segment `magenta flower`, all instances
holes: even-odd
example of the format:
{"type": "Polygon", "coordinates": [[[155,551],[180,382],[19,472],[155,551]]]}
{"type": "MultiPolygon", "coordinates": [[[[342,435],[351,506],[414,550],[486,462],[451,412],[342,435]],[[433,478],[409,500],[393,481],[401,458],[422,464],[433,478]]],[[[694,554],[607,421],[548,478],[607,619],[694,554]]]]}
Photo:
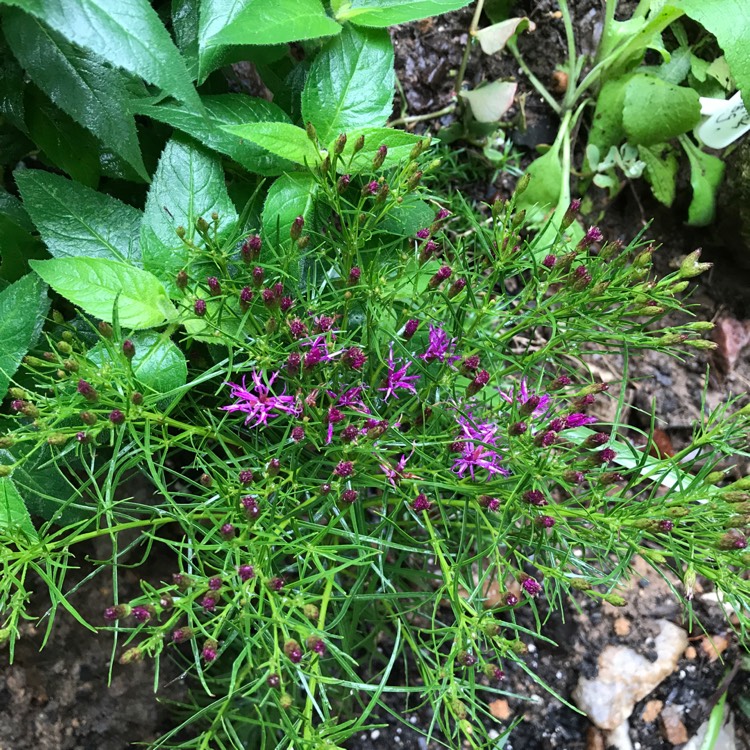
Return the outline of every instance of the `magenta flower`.
{"type": "Polygon", "coordinates": [[[461,477],[468,471],[472,480],[476,480],[475,471],[479,469],[485,469],[488,473],[488,479],[495,474],[506,476],[510,473],[498,464],[502,457],[498,453],[484,446],[471,442],[467,442],[462,445],[460,457],[456,459],[453,465],[452,470],[461,477]]]}
{"type": "Polygon", "coordinates": [[[327,393],[334,401],[337,407],[344,409],[348,408],[363,414],[368,414],[371,412],[361,399],[361,394],[365,386],[356,386],[347,389],[338,394],[333,391],[328,390],[327,393]]]}
{"type": "Polygon", "coordinates": [[[297,415],[299,411],[293,396],[285,395],[285,391],[279,396],[272,395],[271,388],[279,373],[272,373],[265,384],[259,372],[252,370],[251,377],[253,384],[251,388],[247,388],[245,375],[243,377],[242,386],[229,382],[232,392],[232,397],[238,399],[237,403],[227,406],[221,407],[221,409],[230,412],[241,412],[248,415],[245,420],[245,426],[255,419],[251,427],[268,426],[268,419],[277,416],[281,413],[297,415]]]}
{"type": "Polygon", "coordinates": [[[407,463],[413,454],[414,450],[407,456],[402,454],[399,460],[394,466],[387,463],[383,460],[379,465],[385,475],[387,480],[395,488],[403,478],[412,479],[420,479],[415,475],[404,471],[407,463]]]}
{"type": "Polygon", "coordinates": [[[413,364],[410,360],[402,367],[396,370],[395,367],[395,360],[393,356],[393,344],[391,343],[389,349],[389,356],[387,361],[388,373],[384,382],[384,386],[377,390],[385,392],[384,400],[388,400],[391,396],[398,398],[395,391],[400,388],[416,394],[416,390],[413,383],[417,381],[421,376],[417,374],[411,375],[406,375],[407,370],[413,364]]]}
{"type": "Polygon", "coordinates": [[[314,339],[301,343],[300,346],[307,347],[311,347],[305,357],[305,366],[309,367],[320,362],[326,362],[331,361],[333,357],[337,356],[340,352],[336,353],[329,352],[327,341],[325,336],[319,336],[314,339]]]}
{"type": "Polygon", "coordinates": [[[493,446],[496,444],[496,434],[499,428],[494,423],[488,422],[479,422],[475,421],[471,413],[467,412],[466,416],[461,415],[457,416],[457,421],[461,431],[461,437],[471,441],[477,441],[493,446]]]}
{"type": "Polygon", "coordinates": [[[420,357],[425,360],[431,361],[436,359],[441,362],[453,362],[461,357],[449,356],[455,346],[455,339],[450,339],[445,331],[440,327],[429,324],[429,344],[427,350],[420,357]]]}
{"type": "Polygon", "coordinates": [[[539,396],[528,391],[525,378],[521,378],[519,389],[514,388],[513,393],[500,391],[500,396],[507,402],[511,404],[515,402],[524,405],[532,398],[532,404],[538,400],[531,413],[533,417],[539,417],[545,414],[549,407],[550,397],[546,394],[539,396]]]}
{"type": "Polygon", "coordinates": [[[570,414],[565,417],[565,429],[573,428],[594,423],[597,422],[597,418],[592,416],[588,416],[582,413],[575,412],[570,414]]]}

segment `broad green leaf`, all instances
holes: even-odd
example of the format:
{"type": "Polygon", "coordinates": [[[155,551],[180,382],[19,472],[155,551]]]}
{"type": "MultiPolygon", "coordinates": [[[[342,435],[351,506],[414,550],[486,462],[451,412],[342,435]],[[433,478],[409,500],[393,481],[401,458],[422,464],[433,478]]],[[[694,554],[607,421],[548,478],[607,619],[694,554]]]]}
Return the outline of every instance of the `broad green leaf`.
{"type": "Polygon", "coordinates": [[[600,153],[607,153],[612,145],[619,145],[625,137],[622,121],[625,96],[625,89],[630,77],[623,77],[608,81],[603,86],[598,97],[589,136],[588,144],[596,146],[600,153]]]}
{"type": "Polygon", "coordinates": [[[427,203],[416,196],[412,194],[405,197],[403,202],[389,211],[385,219],[378,228],[388,233],[404,237],[414,237],[417,231],[423,228],[428,227],[433,223],[435,216],[434,210],[427,203]]]}
{"type": "Polygon", "coordinates": [[[37,533],[32,523],[28,510],[11,477],[0,477],[0,532],[4,536],[10,532],[14,537],[20,530],[28,539],[37,540],[37,533]]]}
{"type": "MultiPolygon", "coordinates": [[[[388,150],[381,169],[385,169],[395,166],[403,159],[408,158],[415,145],[425,138],[400,130],[389,128],[360,128],[348,131],[346,144],[340,158],[337,162],[337,170],[342,173],[355,173],[372,169],[372,163],[380,146],[385,145],[388,150]],[[354,155],[354,145],[360,137],[364,137],[364,147],[354,155]]],[[[335,137],[328,146],[329,152],[333,149],[336,141],[335,137]]]]}
{"type": "Polygon", "coordinates": [[[504,49],[509,39],[517,33],[530,26],[530,22],[527,17],[508,19],[477,31],[475,35],[479,42],[483,52],[489,55],[494,54],[504,49]]]}
{"type": "Polygon", "coordinates": [[[309,139],[305,130],[294,125],[284,122],[259,122],[244,125],[226,126],[222,129],[241,140],[248,141],[257,145],[278,156],[284,157],[298,164],[305,165],[312,167],[320,163],[323,158],[316,147],[309,139]]]}
{"type": "Polygon", "coordinates": [[[531,163],[526,172],[531,178],[528,187],[517,199],[517,209],[526,209],[528,220],[532,223],[539,223],[550,209],[556,207],[561,195],[563,174],[559,153],[556,149],[552,149],[531,163]]]}
{"type": "Polygon", "coordinates": [[[326,15],[321,0],[202,0],[200,11],[199,42],[200,48],[200,77],[201,82],[220,63],[222,48],[231,45],[262,45],[277,44],[340,34],[341,26],[326,15]]]}
{"type": "Polygon", "coordinates": [[[675,197],[678,161],[673,148],[665,145],[650,147],[638,146],[639,157],[646,165],[646,175],[655,197],[666,206],[671,207],[675,197]]]}
{"type": "Polygon", "coordinates": [[[381,27],[404,23],[456,10],[469,4],[470,0],[346,0],[340,3],[335,15],[340,22],[349,21],[362,26],[381,27]]]}
{"type": "Polygon", "coordinates": [[[94,504],[84,505],[81,499],[81,489],[74,488],[61,472],[57,461],[53,459],[51,447],[44,445],[27,456],[23,449],[29,450],[29,443],[21,443],[7,450],[0,450],[0,464],[15,464],[12,475],[13,483],[24,501],[25,506],[32,515],[64,525],[80,521],[95,514],[96,508],[94,504]]]}
{"type": "Polygon", "coordinates": [[[322,143],[327,143],[340,134],[354,128],[380,126],[386,122],[392,111],[393,92],[395,83],[393,48],[387,31],[358,29],[349,26],[337,37],[329,41],[318,54],[311,65],[302,95],[302,113],[304,122],[312,122],[322,143]]]}
{"type": "Polygon", "coordinates": [[[198,79],[199,38],[199,0],[172,0],[171,14],[172,20],[172,27],[176,43],[182,55],[191,78],[198,79]]]}
{"type": "Polygon", "coordinates": [[[172,126],[197,139],[202,145],[229,156],[248,170],[257,174],[276,176],[293,168],[292,162],[272,154],[254,143],[240,140],[225,131],[223,127],[262,122],[289,122],[289,118],[280,107],[263,99],[240,94],[220,94],[200,97],[206,111],[203,115],[186,106],[171,102],[158,105],[140,105],[136,111],[172,126]]]}
{"type": "Polygon", "coordinates": [[[184,63],[169,34],[148,0],[0,0],[4,4],[17,6],[38,18],[71,42],[92,51],[113,65],[139,76],[179,99],[200,108],[200,103],[184,63]]]}
{"type": "Polygon", "coordinates": [[[140,265],[139,230],[142,215],[140,211],[113,198],[57,175],[45,171],[28,169],[15,172],[16,182],[24,201],[24,205],[37,227],[51,255],[58,257],[78,256],[107,258],[140,265]]]}
{"type": "Polygon", "coordinates": [[[723,51],[733,77],[741,93],[744,104],[750,111],[750,46],[748,42],[748,29],[750,29],[750,5],[744,0],[714,0],[710,2],[703,0],[671,0],[671,4],[680,9],[714,35],[723,51]]]}
{"type": "Polygon", "coordinates": [[[280,249],[289,247],[291,243],[290,236],[290,228],[296,217],[301,215],[308,223],[312,214],[317,187],[315,180],[311,175],[304,173],[292,173],[281,177],[275,181],[269,190],[262,213],[262,221],[263,235],[272,246],[280,249]]]}
{"type": "Polygon", "coordinates": [[[99,150],[96,140],[93,135],[56,107],[35,86],[29,86],[26,98],[26,122],[30,136],[51,163],[59,167],[77,181],[93,187],[97,185],[100,173],[99,150]]]}
{"type": "Polygon", "coordinates": [[[664,142],[688,131],[700,121],[700,104],[698,94],[690,88],[673,85],[655,76],[646,74],[635,74],[626,85],[623,112],[623,127],[631,142],[646,146],[664,142]]]}
{"type": "Polygon", "coordinates": [[[473,115],[476,120],[483,123],[496,122],[509,110],[513,103],[517,87],[517,83],[511,82],[495,81],[476,89],[460,92],[460,96],[468,101],[473,115]]]}
{"type": "Polygon", "coordinates": [[[129,97],[123,81],[122,73],[112,68],[91,52],[75,47],[58,34],[52,31],[35,18],[15,9],[9,9],[3,20],[3,28],[12,50],[36,85],[45,92],[56,105],[99,138],[101,142],[110,148],[133,167],[143,178],[148,178],[141,155],[134,118],[129,111],[129,97]]]}
{"type": "Polygon", "coordinates": [[[24,96],[25,76],[23,70],[3,43],[0,47],[0,115],[17,128],[23,132],[27,132],[25,121],[24,96]]]}
{"type": "Polygon", "coordinates": [[[193,145],[173,139],[166,146],[161,157],[147,198],[141,230],[141,250],[145,268],[151,271],[166,284],[170,293],[175,292],[174,280],[178,272],[188,265],[189,250],[177,234],[177,228],[183,227],[186,241],[198,240],[195,225],[200,217],[211,223],[211,213],[217,213],[219,218],[219,241],[232,234],[236,226],[237,214],[227,192],[220,160],[193,145]]]}
{"type": "Polygon", "coordinates": [[[169,301],[163,286],[153,274],[118,261],[102,258],[67,257],[41,261],[32,261],[31,266],[38,275],[59,293],[91,315],[109,323],[113,322],[114,303],[117,302],[119,321],[123,327],[135,329],[149,328],[160,325],[175,318],[176,311],[169,301]]]}
{"type": "Polygon", "coordinates": [[[29,272],[28,261],[33,258],[41,258],[46,257],[45,249],[39,238],[33,235],[34,227],[20,201],[14,196],[4,190],[0,189],[0,278],[5,282],[14,282],[29,272]]]}
{"type": "Polygon", "coordinates": [[[690,179],[693,195],[688,211],[688,224],[692,226],[707,226],[713,221],[715,210],[716,194],[724,173],[724,162],[719,158],[704,152],[694,145],[686,136],[681,142],[688,156],[691,168],[690,179]]]}
{"type": "Polygon", "coordinates": [[[35,274],[30,274],[0,291],[0,399],[5,396],[11,379],[38,334],[49,306],[46,287],[35,274]]]}
{"type": "MultiPolygon", "coordinates": [[[[134,332],[128,339],[135,345],[135,353],[130,363],[134,377],[146,392],[150,391],[162,394],[183,386],[187,380],[187,364],[182,351],[166,336],[152,331],[134,332]]],[[[118,367],[122,365],[122,356],[120,352],[114,353],[111,342],[101,342],[87,353],[86,358],[102,369],[104,376],[118,377],[118,367]]]]}

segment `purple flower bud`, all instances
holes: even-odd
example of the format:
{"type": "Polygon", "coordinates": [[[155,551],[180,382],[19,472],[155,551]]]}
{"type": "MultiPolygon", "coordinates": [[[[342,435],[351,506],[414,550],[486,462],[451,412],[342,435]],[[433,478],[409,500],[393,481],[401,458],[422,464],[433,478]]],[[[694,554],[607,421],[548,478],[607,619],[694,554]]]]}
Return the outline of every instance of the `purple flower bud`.
{"type": "Polygon", "coordinates": [[[235,535],[235,527],[230,523],[226,523],[221,526],[220,531],[221,535],[226,539],[232,539],[235,535]]]}
{"type": "Polygon", "coordinates": [[[303,216],[299,215],[294,220],[290,228],[290,236],[293,241],[298,240],[302,233],[304,227],[305,221],[303,216]]]}
{"type": "Polygon", "coordinates": [[[262,290],[261,297],[263,302],[267,307],[271,307],[275,305],[277,300],[272,289],[267,288],[262,290]]]}
{"type": "Polygon", "coordinates": [[[549,447],[555,443],[557,439],[557,435],[555,431],[551,430],[547,430],[536,435],[534,440],[535,444],[541,447],[549,447]]]}
{"type": "Polygon", "coordinates": [[[428,499],[426,495],[421,492],[414,500],[412,503],[412,509],[416,512],[421,512],[430,510],[432,503],[428,499]]]}
{"type": "Polygon", "coordinates": [[[298,442],[302,441],[305,437],[305,432],[304,428],[300,426],[297,426],[292,429],[291,433],[291,437],[294,442],[298,442]]]}
{"type": "Polygon", "coordinates": [[[353,504],[358,498],[358,492],[353,489],[346,489],[341,495],[341,499],[343,503],[349,504],[353,504]]]}
{"type": "Polygon", "coordinates": [[[479,502],[481,506],[492,512],[497,512],[500,507],[500,502],[498,498],[493,497],[485,495],[479,497],[479,502]]]}
{"type": "Polygon", "coordinates": [[[250,470],[241,470],[238,475],[239,482],[244,485],[252,483],[253,479],[253,472],[250,470]]]}
{"type": "Polygon", "coordinates": [[[284,579],[281,577],[273,577],[268,581],[268,585],[271,590],[276,592],[280,592],[283,588],[285,583],[284,579]]]}
{"type": "Polygon", "coordinates": [[[293,664],[297,664],[301,662],[303,656],[301,648],[298,642],[294,640],[289,640],[284,645],[283,649],[285,654],[293,664]]]}
{"type": "Polygon", "coordinates": [[[359,429],[354,425],[347,425],[341,433],[341,438],[343,442],[350,443],[355,442],[359,435],[359,429]]]}
{"type": "Polygon", "coordinates": [[[244,262],[248,263],[254,260],[259,256],[262,243],[260,235],[250,235],[243,243],[241,247],[241,256],[244,262]]]}
{"type": "Polygon", "coordinates": [[[264,270],[259,266],[255,266],[252,271],[252,275],[253,281],[256,286],[260,286],[263,282],[264,278],[264,270]]]}
{"type": "Polygon", "coordinates": [[[192,638],[194,634],[192,628],[188,627],[184,627],[177,629],[172,632],[172,641],[177,644],[186,642],[192,638]]]}
{"type": "Polygon", "coordinates": [[[89,437],[86,432],[81,431],[81,432],[76,433],[76,440],[80,443],[88,443],[89,441],[89,437]]]}
{"type": "Polygon", "coordinates": [[[449,210],[444,208],[440,208],[436,213],[435,217],[437,221],[441,221],[451,216],[451,212],[449,210]]]}
{"type": "Polygon", "coordinates": [[[252,496],[245,496],[240,501],[245,513],[246,517],[251,520],[258,518],[261,512],[257,499],[252,496]]]}
{"type": "Polygon", "coordinates": [[[254,295],[253,291],[247,286],[241,290],[240,295],[240,307],[242,311],[246,311],[249,307],[254,295]]]}
{"type": "Polygon", "coordinates": [[[607,464],[613,462],[616,458],[616,453],[613,449],[609,448],[605,448],[597,454],[597,460],[602,464],[607,464]]]}
{"type": "Polygon", "coordinates": [[[324,496],[328,495],[331,491],[332,487],[329,483],[324,483],[320,488],[320,493],[323,497],[324,496]]]}
{"type": "Polygon", "coordinates": [[[306,325],[303,321],[298,318],[294,318],[288,322],[288,324],[292,337],[296,339],[302,338],[308,335],[308,329],[306,325]]]}
{"type": "Polygon", "coordinates": [[[217,591],[221,589],[223,583],[221,577],[216,576],[209,579],[208,584],[209,589],[213,591],[217,591]]]}
{"type": "Polygon", "coordinates": [[[579,291],[589,285],[592,280],[592,278],[585,266],[582,265],[575,268],[573,272],[573,287],[579,291]]]}
{"type": "Polygon", "coordinates": [[[531,394],[528,398],[519,408],[519,413],[525,416],[532,414],[537,408],[541,402],[541,397],[536,394],[531,394]]]}
{"type": "Polygon", "coordinates": [[[465,288],[467,283],[464,278],[459,278],[454,280],[448,290],[448,297],[452,299],[456,296],[465,288]]]}
{"type": "Polygon", "coordinates": [[[557,262],[557,256],[549,254],[542,260],[542,266],[548,269],[553,269],[557,262]]]}
{"type": "Polygon", "coordinates": [[[108,417],[110,422],[115,425],[119,425],[123,424],[125,420],[125,416],[121,410],[115,409],[110,412],[108,417]]]}
{"type": "Polygon", "coordinates": [[[409,319],[406,323],[404,328],[403,337],[406,340],[410,340],[413,336],[419,326],[419,321],[416,319],[409,319]]]}
{"type": "Polygon", "coordinates": [[[658,528],[661,532],[665,532],[665,533],[669,532],[673,529],[674,525],[673,521],[666,519],[662,519],[658,524],[658,528]]]}
{"type": "Polygon", "coordinates": [[[357,347],[351,347],[344,352],[343,359],[344,363],[354,370],[360,370],[365,364],[367,360],[367,357],[362,350],[357,347]]]}
{"type": "Polygon", "coordinates": [[[152,616],[152,612],[146,607],[142,606],[136,606],[132,608],[131,613],[135,620],[140,623],[144,623],[150,620],[152,616]]]}
{"type": "Polygon", "coordinates": [[[595,417],[591,417],[579,412],[575,412],[565,416],[565,429],[574,428],[592,423],[597,421],[595,417]]]}
{"type": "Polygon", "coordinates": [[[428,283],[428,286],[433,289],[435,289],[452,275],[452,269],[448,266],[442,266],[433,276],[428,283]]]}
{"type": "Polygon", "coordinates": [[[361,275],[361,269],[356,266],[351,268],[348,278],[349,284],[356,284],[360,281],[361,275]]]}
{"type": "Polygon", "coordinates": [[[416,233],[416,237],[419,239],[424,240],[428,238],[429,238],[431,233],[429,228],[421,228],[423,229],[419,229],[416,233]]]}
{"type": "Polygon", "coordinates": [[[570,470],[563,473],[563,477],[565,481],[574,484],[582,484],[585,480],[585,475],[583,472],[575,470],[570,470]]]}
{"type": "Polygon", "coordinates": [[[602,241],[603,236],[600,230],[595,226],[591,226],[585,235],[578,244],[578,249],[585,249],[591,246],[593,243],[602,241]]]}
{"type": "Polygon", "coordinates": [[[281,683],[281,680],[279,675],[275,673],[270,673],[266,680],[267,684],[270,688],[275,689],[279,687],[281,683]]]}
{"type": "Polygon", "coordinates": [[[295,374],[299,372],[300,367],[301,363],[301,357],[299,353],[293,352],[288,355],[285,365],[287,372],[291,374],[295,374]]]}
{"type": "Polygon", "coordinates": [[[255,577],[254,567],[248,564],[239,566],[238,571],[239,576],[241,581],[245,582],[255,577]]]}
{"type": "Polygon", "coordinates": [[[279,459],[274,458],[270,460],[268,464],[266,469],[268,476],[276,476],[279,472],[281,464],[279,459]]]}
{"type": "Polygon", "coordinates": [[[563,387],[572,384],[572,380],[566,375],[560,375],[551,382],[548,387],[549,391],[554,391],[558,390],[563,387]]]}
{"type": "Polygon", "coordinates": [[[78,393],[84,397],[87,401],[94,402],[98,400],[98,394],[91,384],[81,378],[78,382],[77,389],[78,393]]]}
{"type": "Polygon", "coordinates": [[[593,448],[601,446],[609,441],[609,435],[599,432],[601,433],[595,433],[586,438],[586,439],[583,443],[584,448],[593,448]]]}
{"type": "Polygon", "coordinates": [[[327,649],[323,640],[316,636],[310,636],[306,641],[307,647],[313,652],[317,654],[321,657],[325,655],[327,649]]]}
{"type": "Polygon", "coordinates": [[[353,462],[349,461],[341,461],[335,468],[333,474],[339,477],[347,477],[351,476],[354,472],[354,466],[353,462]]]}
{"type": "Polygon", "coordinates": [[[475,665],[478,659],[471,652],[465,651],[460,651],[457,656],[457,661],[463,666],[467,667],[471,667],[475,665]]]}
{"type": "Polygon", "coordinates": [[[528,427],[528,423],[520,421],[522,422],[517,422],[511,425],[509,429],[509,434],[513,436],[518,436],[523,435],[527,431],[528,427]]]}
{"type": "Polygon", "coordinates": [[[420,251],[419,259],[421,263],[426,262],[429,258],[433,256],[439,248],[439,246],[434,240],[430,239],[422,244],[420,251]]]}
{"type": "Polygon", "coordinates": [[[200,604],[204,611],[208,613],[212,613],[216,611],[217,600],[214,596],[208,595],[201,600],[200,604]]]}
{"type": "Polygon", "coordinates": [[[574,222],[580,209],[581,204],[581,200],[576,198],[571,201],[565,213],[561,222],[561,230],[564,231],[574,222]]]}
{"type": "Polygon", "coordinates": [[[212,296],[219,296],[221,293],[221,287],[218,278],[211,276],[206,279],[206,281],[210,292],[212,296]]]}
{"type": "Polygon", "coordinates": [[[551,516],[543,515],[536,518],[536,522],[545,528],[550,528],[555,525],[555,521],[551,516]]]}
{"type": "Polygon", "coordinates": [[[509,592],[504,595],[504,602],[506,606],[515,606],[519,601],[518,597],[514,594],[509,592]]]}
{"type": "Polygon", "coordinates": [[[217,657],[216,641],[211,640],[207,641],[202,650],[202,657],[206,662],[210,662],[214,661],[217,657]]]}
{"type": "Polygon", "coordinates": [[[538,506],[542,506],[547,505],[547,500],[544,495],[542,491],[538,490],[531,490],[526,492],[523,496],[526,501],[533,505],[538,506]]]}
{"type": "Polygon", "coordinates": [[[373,160],[372,168],[375,170],[379,169],[383,164],[387,155],[388,150],[387,145],[383,144],[378,147],[376,154],[373,160]]]}
{"type": "Polygon", "coordinates": [[[282,313],[286,313],[293,305],[293,299],[288,296],[283,296],[280,301],[280,308],[282,313]]]}
{"type": "Polygon", "coordinates": [[[205,300],[199,298],[195,300],[194,305],[194,312],[196,316],[203,317],[206,313],[206,304],[205,300]]]}
{"type": "Polygon", "coordinates": [[[542,592],[542,586],[533,578],[527,578],[520,584],[524,590],[529,596],[534,597],[538,595],[542,592]]]}
{"type": "Polygon", "coordinates": [[[566,428],[566,420],[560,417],[552,419],[547,428],[548,431],[559,432],[566,428]]]}
{"type": "Polygon", "coordinates": [[[135,346],[132,340],[128,339],[123,342],[122,349],[123,353],[126,358],[130,360],[134,357],[136,351],[135,346]]]}
{"type": "Polygon", "coordinates": [[[119,604],[105,609],[103,615],[104,620],[108,622],[113,622],[122,619],[130,614],[131,610],[130,606],[126,604],[119,604]]]}
{"type": "Polygon", "coordinates": [[[339,177],[337,185],[337,191],[341,194],[345,192],[349,185],[352,177],[348,174],[344,174],[339,177]]]}

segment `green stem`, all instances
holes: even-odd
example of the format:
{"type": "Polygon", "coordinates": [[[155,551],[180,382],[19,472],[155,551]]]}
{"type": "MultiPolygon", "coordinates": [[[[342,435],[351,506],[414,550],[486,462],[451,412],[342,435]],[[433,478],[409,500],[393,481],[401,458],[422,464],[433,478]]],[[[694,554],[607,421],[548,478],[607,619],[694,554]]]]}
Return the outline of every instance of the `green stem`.
{"type": "MultiPolygon", "coordinates": [[[[562,108],[564,112],[570,110],[574,107],[578,96],[578,92],[575,82],[577,75],[577,61],[573,26],[567,0],[559,0],[559,4],[563,19],[566,36],[566,42],[568,50],[568,86],[564,98],[562,108]]],[[[613,3],[607,3],[608,8],[613,3]]]]}
{"type": "Polygon", "coordinates": [[[552,109],[555,113],[560,114],[562,110],[561,106],[554,98],[538,78],[534,75],[521,56],[514,41],[509,41],[507,47],[512,53],[522,70],[536,90],[552,109]]]}
{"type": "Polygon", "coordinates": [[[457,95],[460,93],[469,59],[471,50],[473,43],[473,38],[477,30],[480,16],[483,9],[484,0],[477,0],[477,4],[470,24],[468,38],[456,78],[454,88],[457,95]]]}

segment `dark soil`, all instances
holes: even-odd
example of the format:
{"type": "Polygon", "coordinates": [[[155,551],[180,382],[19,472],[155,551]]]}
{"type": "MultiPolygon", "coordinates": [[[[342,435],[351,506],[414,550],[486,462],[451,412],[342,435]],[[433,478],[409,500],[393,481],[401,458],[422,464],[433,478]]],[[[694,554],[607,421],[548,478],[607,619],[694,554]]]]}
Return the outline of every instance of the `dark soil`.
{"type": "MultiPolygon", "coordinates": [[[[11,666],[7,649],[0,652],[0,750],[121,750],[135,743],[147,743],[171,725],[168,710],[154,697],[152,664],[118,665],[114,659],[111,634],[93,635],[61,609],[42,652],[48,620],[26,622],[11,666]]],[[[693,605],[707,634],[729,636],[729,646],[718,660],[701,648],[703,631],[694,619],[690,627],[671,592],[655,574],[642,571],[623,611],[582,598],[566,611],[551,617],[545,633],[559,645],[530,644],[527,665],[568,702],[580,676],[594,675],[597,656],[608,643],[620,643],[646,653],[656,618],[667,618],[687,629],[697,654],[686,653],[674,673],[637,707],[631,719],[630,734],[635,750],[669,750],[659,720],[649,723],[640,719],[647,701],[656,699],[685,707],[683,720],[690,734],[707,718],[722,678],[740,657],[740,648],[719,607],[697,594],[693,605]]],[[[661,246],[655,257],[657,272],[669,273],[680,258],[700,245],[706,249],[702,259],[715,262],[713,271],[700,279],[693,310],[699,320],[750,318],[750,271],[740,269],[734,259],[736,234],[730,221],[702,231],[685,227],[686,197],[667,212],[638,185],[628,185],[612,203],[600,194],[592,221],[598,223],[608,239],[630,240],[653,218],[646,235],[661,246]]],[[[404,99],[396,104],[396,116],[425,114],[444,108],[455,98],[454,79],[467,40],[472,11],[467,9],[432,20],[396,28],[393,35],[404,99]]],[[[686,444],[692,423],[700,417],[709,355],[698,351],[684,363],[653,354],[631,359],[626,387],[632,425],[644,428],[641,415],[654,409],[659,427],[677,449],[686,444]]],[[[523,717],[505,748],[512,750],[593,750],[606,747],[586,718],[548,694],[517,667],[505,664],[509,720],[523,717]]],[[[520,83],[516,106],[508,113],[508,134],[516,145],[527,149],[524,164],[532,159],[534,146],[554,140],[557,117],[525,82],[509,54],[488,58],[475,49],[464,80],[472,87],[484,80],[515,79],[520,83]]],[[[537,30],[520,38],[519,47],[537,76],[547,84],[565,52],[564,33],[555,1],[520,2],[515,15],[529,15],[537,30]]],[[[412,714],[396,696],[391,709],[405,719],[403,725],[387,714],[379,717],[384,727],[356,737],[347,746],[353,750],[427,750],[439,745],[427,742],[409,726],[428,727],[433,715],[428,707],[412,714]]],[[[111,601],[110,584],[100,575],[71,595],[70,600],[88,622],[100,625],[102,608],[111,601]]],[[[710,408],[732,394],[745,393],[750,379],[747,353],[720,379],[712,375],[705,393],[710,408]]],[[[571,7],[583,52],[594,49],[602,5],[592,0],[572,0],[571,7]]],[[[466,194],[479,200],[509,196],[515,179],[502,173],[493,183],[488,165],[486,181],[465,186],[466,194]]],[[[737,725],[737,748],[750,748],[750,723],[736,703],[743,677],[740,671],[729,694],[737,725]]],[[[164,659],[158,695],[180,698],[181,688],[164,659]]],[[[612,358],[592,360],[599,373],[614,381],[622,379],[622,361],[612,358]]],[[[138,570],[123,571],[121,600],[138,591],[138,570]]],[[[433,132],[452,122],[452,114],[421,123],[416,128],[433,132]]],[[[66,584],[65,591],[95,569],[81,557],[79,571],[66,584]]],[[[30,610],[42,617],[48,603],[36,596],[30,610]]],[[[500,734],[507,722],[493,725],[500,734]]]]}

